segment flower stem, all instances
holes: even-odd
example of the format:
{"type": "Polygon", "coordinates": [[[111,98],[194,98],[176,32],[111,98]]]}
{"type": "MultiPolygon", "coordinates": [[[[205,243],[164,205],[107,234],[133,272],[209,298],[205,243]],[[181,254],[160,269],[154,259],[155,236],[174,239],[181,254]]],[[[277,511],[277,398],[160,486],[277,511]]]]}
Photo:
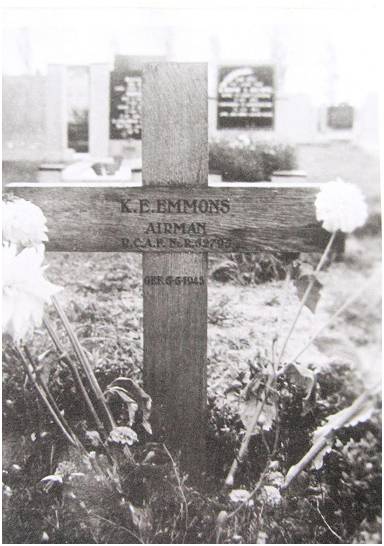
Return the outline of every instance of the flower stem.
{"type": "Polygon", "coordinates": [[[52,408],[56,413],[57,418],[60,420],[63,426],[68,432],[73,439],[77,448],[84,454],[88,457],[88,454],[86,450],[71,426],[61,412],[56,402],[44,381],[42,380],[40,372],[36,365],[28,347],[24,344],[24,350],[31,365],[33,373],[35,374],[35,377],[29,376],[34,383],[34,385],[39,387],[43,392],[52,408]]]}
{"type": "Polygon", "coordinates": [[[50,336],[58,354],[60,359],[68,366],[71,372],[78,389],[84,400],[95,422],[99,432],[104,432],[104,427],[92,403],[81,379],[78,369],[72,361],[65,352],[63,347],[60,342],[49,320],[45,317],[43,321],[46,328],[50,336]]]}
{"type": "Polygon", "coordinates": [[[48,389],[45,383],[42,379],[40,370],[37,367],[29,350],[27,346],[24,345],[24,351],[35,375],[36,381],[43,390],[50,404],[53,408],[62,421],[64,420],[63,416],[62,416],[59,408],[57,405],[55,400],[48,389]]]}
{"type": "Polygon", "coordinates": [[[32,356],[27,346],[24,344],[24,351],[27,356],[30,363],[37,382],[39,386],[44,392],[50,404],[55,411],[58,417],[64,426],[72,437],[76,443],[76,445],[83,453],[87,454],[87,452],[69,423],[62,413],[61,413],[60,409],[56,403],[56,400],[54,399],[47,386],[42,379],[40,372],[34,361],[32,356]]]}
{"type": "Polygon", "coordinates": [[[376,392],[380,392],[380,384],[378,384],[366,391],[355,400],[352,405],[345,409],[342,414],[341,418],[335,427],[329,430],[329,432],[320,437],[312,446],[297,464],[292,466],[289,470],[287,474],[283,485],[283,489],[287,489],[290,484],[329,442],[334,436],[340,428],[344,427],[356,414],[358,414],[368,401],[372,400],[376,392]]]}
{"type": "Polygon", "coordinates": [[[291,270],[293,266],[289,265],[284,284],[284,289],[282,302],[278,319],[276,326],[275,333],[272,342],[272,363],[275,372],[276,370],[276,346],[278,342],[282,323],[284,316],[287,302],[288,298],[288,290],[291,278],[291,270]]]}
{"type": "Polygon", "coordinates": [[[62,432],[67,439],[73,446],[78,447],[77,442],[68,431],[64,425],[62,421],[62,417],[60,414],[58,415],[50,403],[41,385],[35,379],[31,371],[27,361],[22,353],[19,348],[15,345],[16,352],[19,357],[26,372],[31,382],[40,396],[43,402],[52,416],[55,422],[62,432]]]}
{"type": "Polygon", "coordinates": [[[267,383],[265,388],[264,397],[256,409],[255,413],[249,427],[247,428],[246,433],[239,449],[238,456],[234,459],[225,481],[225,486],[232,487],[234,482],[234,477],[240,464],[242,463],[247,452],[249,444],[251,438],[254,433],[255,426],[256,426],[267,399],[269,391],[272,385],[274,379],[274,375],[270,375],[267,383]]]}
{"type": "Polygon", "coordinates": [[[105,399],[98,382],[95,376],[84,351],[64,311],[55,296],[53,296],[52,301],[70,340],[80,364],[84,371],[90,386],[93,391],[100,406],[107,419],[107,429],[110,430],[116,426],[114,419],[108,407],[105,399]]]}
{"type": "Polygon", "coordinates": [[[323,253],[318,264],[310,282],[309,283],[307,288],[301,301],[293,321],[284,342],[278,358],[278,367],[281,362],[283,357],[288,343],[293,331],[300,316],[303,308],[307,301],[309,295],[314,285],[316,278],[317,273],[320,271],[324,264],[328,255],[335,238],[337,231],[333,232],[323,253]]]}

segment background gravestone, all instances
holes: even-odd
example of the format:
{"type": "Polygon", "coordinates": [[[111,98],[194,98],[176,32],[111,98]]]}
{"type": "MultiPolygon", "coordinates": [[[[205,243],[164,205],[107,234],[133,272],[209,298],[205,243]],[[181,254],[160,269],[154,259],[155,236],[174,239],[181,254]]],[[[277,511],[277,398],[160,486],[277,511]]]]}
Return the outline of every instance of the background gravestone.
{"type": "Polygon", "coordinates": [[[67,94],[68,98],[67,113],[68,118],[67,123],[67,129],[68,147],[79,153],[85,153],[89,151],[89,111],[90,107],[89,100],[89,68],[86,66],[67,66],[67,94]]]}
{"type": "Polygon", "coordinates": [[[142,92],[142,74],[144,63],[163,61],[163,57],[153,57],[116,55],[114,69],[111,73],[110,88],[110,140],[120,140],[130,138],[137,140],[141,140],[142,127],[141,120],[142,92]]]}
{"type": "Polygon", "coordinates": [[[353,107],[344,103],[339,105],[329,107],[327,113],[327,123],[329,128],[336,129],[352,129],[354,120],[354,111],[353,107]]]}
{"type": "Polygon", "coordinates": [[[221,67],[219,71],[218,100],[218,128],[240,128],[244,129],[251,128],[274,128],[274,76],[273,67],[269,65],[264,66],[241,67],[227,66],[221,67]]]}

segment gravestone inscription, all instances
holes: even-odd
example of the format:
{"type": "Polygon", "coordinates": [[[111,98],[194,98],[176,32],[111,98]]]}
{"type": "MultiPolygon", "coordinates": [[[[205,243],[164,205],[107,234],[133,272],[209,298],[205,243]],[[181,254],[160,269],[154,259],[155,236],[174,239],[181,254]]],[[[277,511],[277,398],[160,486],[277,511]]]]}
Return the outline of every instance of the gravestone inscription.
{"type": "Polygon", "coordinates": [[[142,100],[142,76],[144,61],[155,61],[161,59],[154,57],[150,58],[146,57],[139,57],[123,55],[116,55],[115,59],[114,68],[111,74],[110,87],[110,136],[111,140],[132,138],[140,141],[142,137],[142,124],[141,120],[142,100]]]}
{"type": "Polygon", "coordinates": [[[221,67],[219,74],[218,101],[218,128],[273,128],[274,120],[274,74],[272,66],[266,65],[265,66],[227,67],[221,67]]]}

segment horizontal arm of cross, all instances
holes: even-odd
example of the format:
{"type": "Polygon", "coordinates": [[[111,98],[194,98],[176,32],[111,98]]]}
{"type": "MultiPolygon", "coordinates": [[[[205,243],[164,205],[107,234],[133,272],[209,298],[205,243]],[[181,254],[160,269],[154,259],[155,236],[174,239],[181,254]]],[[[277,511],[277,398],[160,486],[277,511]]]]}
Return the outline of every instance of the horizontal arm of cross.
{"type": "Polygon", "coordinates": [[[309,252],[322,250],[324,239],[321,235],[321,225],[316,221],[315,208],[315,198],[320,188],[319,184],[271,183],[254,184],[240,183],[203,187],[174,185],[154,187],[128,186],[124,183],[103,184],[95,183],[40,184],[14,183],[7,186],[8,192],[31,201],[42,209],[47,219],[50,239],[46,250],[61,251],[103,252],[107,251],[150,252],[255,252],[264,251],[309,252]]]}

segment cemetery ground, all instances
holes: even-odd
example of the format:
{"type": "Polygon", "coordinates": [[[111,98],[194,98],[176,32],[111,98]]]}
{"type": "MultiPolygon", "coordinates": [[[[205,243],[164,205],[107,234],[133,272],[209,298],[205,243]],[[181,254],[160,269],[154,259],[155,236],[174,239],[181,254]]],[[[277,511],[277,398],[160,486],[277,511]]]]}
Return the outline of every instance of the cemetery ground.
{"type": "MultiPolygon", "coordinates": [[[[38,482],[55,471],[57,465],[66,461],[71,472],[84,471],[73,449],[66,446],[24,382],[23,371],[5,365],[3,380],[4,415],[3,420],[3,479],[10,492],[4,498],[4,543],[134,543],[138,542],[167,543],[381,543],[381,430],[379,416],[342,430],[320,469],[306,469],[280,499],[276,495],[276,482],[310,449],[312,432],[323,422],[324,418],[350,405],[365,386],[374,384],[380,374],[381,326],[379,287],[371,287],[341,315],[302,356],[302,364],[319,370],[315,405],[307,415],[302,416],[302,391],[289,383],[281,383],[279,449],[272,459],[266,480],[250,507],[245,506],[230,522],[218,529],[217,517],[221,511],[232,512],[238,505],[223,494],[223,485],[244,430],[237,412],[237,393],[269,353],[277,324],[281,340],[292,320],[299,301],[295,287],[284,283],[286,265],[268,256],[210,256],[208,296],[208,387],[209,409],[207,473],[203,485],[195,486],[186,481],[175,457],[170,463],[164,453],[155,453],[153,465],[137,465],[126,478],[130,497],[116,496],[101,483],[75,478],[63,487],[53,485],[48,491],[38,482]],[[136,509],[130,511],[125,503],[132,503],[136,509]]],[[[81,254],[51,253],[47,255],[49,279],[65,288],[59,297],[85,349],[91,354],[102,389],[118,376],[127,376],[142,382],[142,256],[131,254],[81,254]]],[[[299,168],[306,170],[311,181],[329,181],[337,176],[357,184],[367,196],[371,215],[366,227],[347,239],[344,261],[329,263],[322,279],[323,287],[315,314],[305,309],[288,348],[287,361],[303,346],[305,338],[335,312],[347,296],[351,295],[381,263],[379,175],[376,159],[344,142],[328,146],[299,146],[299,168]]],[[[253,490],[270,455],[276,429],[252,438],[248,456],[237,474],[234,489],[253,490]]],[[[61,369],[43,369],[68,418],[79,421],[83,412],[71,389],[68,377],[61,369]]],[[[34,338],[36,352],[47,346],[43,335],[34,338]]],[[[300,255],[300,261],[316,262],[315,257],[300,255]]]]}

